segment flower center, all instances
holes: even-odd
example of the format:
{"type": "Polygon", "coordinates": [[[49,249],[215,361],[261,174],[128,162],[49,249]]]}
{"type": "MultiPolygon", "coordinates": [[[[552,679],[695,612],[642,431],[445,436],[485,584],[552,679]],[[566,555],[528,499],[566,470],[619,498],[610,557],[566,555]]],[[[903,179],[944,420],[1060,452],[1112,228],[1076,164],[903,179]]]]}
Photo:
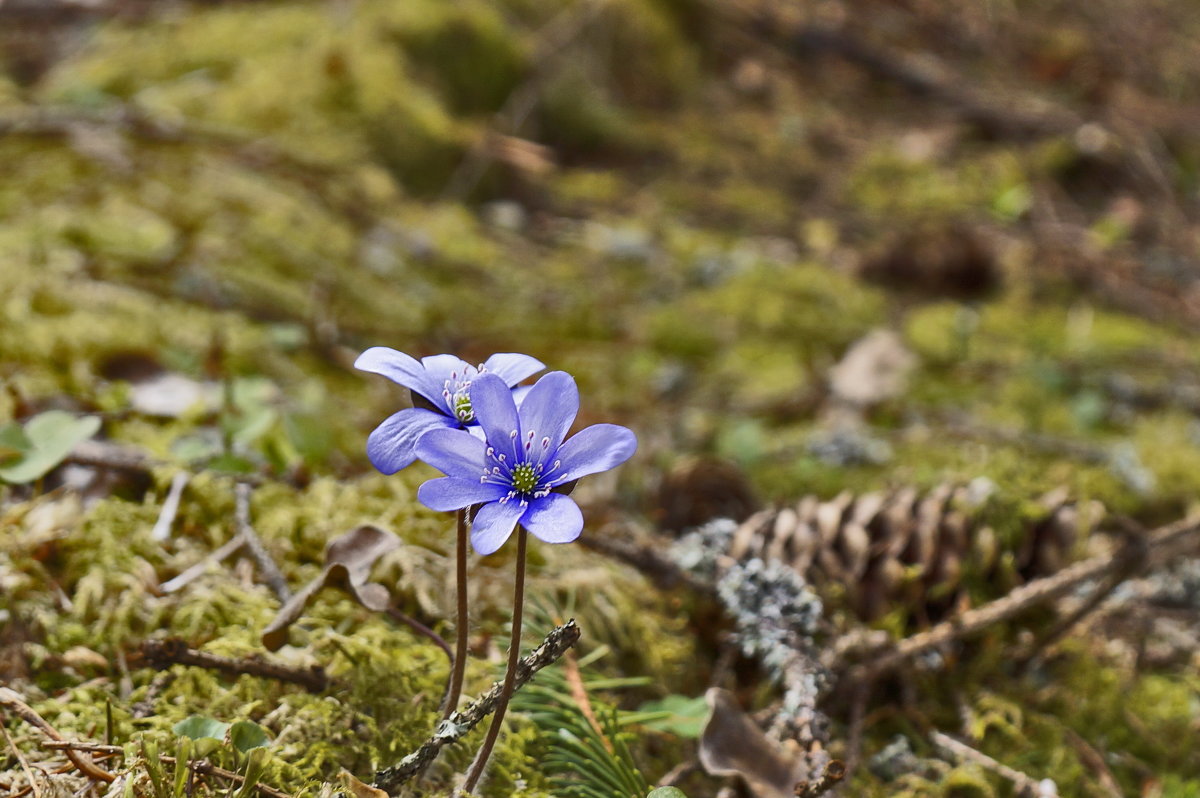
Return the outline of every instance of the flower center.
{"type": "Polygon", "coordinates": [[[465,425],[474,419],[474,414],[469,395],[464,389],[454,395],[453,400],[453,407],[456,418],[465,425]]]}
{"type": "Polygon", "coordinates": [[[527,494],[533,491],[538,485],[538,476],[534,467],[530,464],[526,462],[516,465],[513,469],[511,475],[511,484],[515,492],[522,494],[527,494]]]}
{"type": "MultiPolygon", "coordinates": [[[[465,371],[460,375],[458,371],[452,371],[449,379],[444,381],[442,395],[449,410],[460,423],[465,426],[474,420],[474,415],[469,392],[472,374],[465,371]]],[[[481,366],[477,369],[473,369],[479,374],[486,370],[481,366]]]]}

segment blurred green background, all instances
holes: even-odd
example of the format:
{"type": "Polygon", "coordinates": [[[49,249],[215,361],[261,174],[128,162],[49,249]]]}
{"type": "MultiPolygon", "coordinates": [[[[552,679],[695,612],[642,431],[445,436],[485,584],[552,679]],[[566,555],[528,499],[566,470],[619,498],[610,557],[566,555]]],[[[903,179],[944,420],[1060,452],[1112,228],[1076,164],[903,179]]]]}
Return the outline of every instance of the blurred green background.
{"type": "MultiPolygon", "coordinates": [[[[906,485],[924,489],[986,477],[1020,503],[1057,488],[1151,524],[1186,512],[1200,487],[1200,260],[1200,17],[1193,2],[836,0],[799,4],[744,0],[371,0],[198,2],[3,0],[0,16],[0,424],[57,409],[101,418],[103,439],[161,462],[280,480],[305,495],[305,513],[418,515],[406,494],[371,477],[363,446],[370,429],[408,400],[398,387],[350,367],[366,346],[386,345],[417,356],[451,351],[477,363],[498,351],[524,351],[577,376],[584,399],[580,422],[618,421],[640,433],[640,456],[589,495],[599,518],[606,508],[651,527],[681,524],[665,498],[695,486],[697,462],[722,464],[717,487],[746,505],[906,485]],[[837,377],[850,347],[881,327],[895,334],[866,372],[837,377]]],[[[1153,731],[1130,746],[1153,765],[1116,764],[1123,787],[1147,784],[1147,769],[1179,778],[1178,796],[1198,794],[1196,765],[1177,753],[1141,751],[1153,731]]],[[[332,520],[291,540],[311,567],[332,520]]],[[[1036,766],[1080,768],[1078,753],[1025,752],[1036,766]]],[[[1195,701],[1195,671],[1167,678],[1172,701],[1195,701]]],[[[167,480],[158,471],[152,484],[120,487],[123,502],[162,495],[167,480]]],[[[1090,671],[1099,701],[1120,694],[1114,675],[1090,671]]],[[[1153,727],[1196,729],[1194,708],[1153,727]]],[[[1039,711],[1069,715],[1054,696],[1039,711]]]]}

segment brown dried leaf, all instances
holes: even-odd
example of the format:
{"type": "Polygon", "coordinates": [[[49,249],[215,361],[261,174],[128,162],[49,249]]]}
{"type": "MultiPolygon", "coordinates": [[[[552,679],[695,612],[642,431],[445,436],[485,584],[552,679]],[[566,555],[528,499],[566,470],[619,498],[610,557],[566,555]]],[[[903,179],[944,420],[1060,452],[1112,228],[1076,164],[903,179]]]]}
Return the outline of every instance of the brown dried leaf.
{"type": "Polygon", "coordinates": [[[706,772],[715,776],[738,776],[755,798],[794,798],[797,783],[810,778],[808,763],[797,746],[786,747],[768,738],[742,710],[730,692],[719,688],[710,688],[705,696],[711,710],[700,738],[698,757],[706,772]]]}
{"type": "Polygon", "coordinates": [[[388,798],[388,794],[383,790],[367,784],[358,779],[348,771],[344,769],[338,774],[339,781],[346,790],[355,798],[388,798]]]}
{"type": "Polygon", "coordinates": [[[329,542],[325,552],[326,566],[318,576],[288,600],[262,634],[263,645],[270,651],[278,650],[286,643],[290,626],[298,620],[310,600],[324,587],[337,587],[347,592],[366,608],[376,612],[385,610],[390,602],[390,593],[382,584],[367,582],[373,566],[379,558],[400,546],[400,539],[392,532],[368,525],[362,525],[329,542]]]}

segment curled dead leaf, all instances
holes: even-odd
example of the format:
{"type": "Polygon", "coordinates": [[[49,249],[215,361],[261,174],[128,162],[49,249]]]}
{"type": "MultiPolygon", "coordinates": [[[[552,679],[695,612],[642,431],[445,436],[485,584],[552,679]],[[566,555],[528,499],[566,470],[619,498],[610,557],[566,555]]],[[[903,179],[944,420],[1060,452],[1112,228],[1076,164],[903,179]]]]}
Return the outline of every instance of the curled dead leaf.
{"type": "Polygon", "coordinates": [[[355,798],[388,798],[388,794],[383,790],[367,784],[358,779],[348,771],[344,769],[338,774],[338,779],[342,786],[355,798]]]}
{"type": "Polygon", "coordinates": [[[755,798],[795,798],[797,784],[813,778],[809,759],[795,742],[782,744],[767,737],[739,706],[730,691],[712,687],[705,695],[711,711],[699,740],[699,759],[707,773],[716,776],[738,776],[755,798]]]}
{"type": "Polygon", "coordinates": [[[328,542],[325,552],[325,567],[317,577],[290,598],[263,632],[262,643],[270,651],[278,650],[286,643],[290,626],[297,621],[312,598],[324,587],[336,587],[345,591],[366,608],[378,612],[386,610],[392,597],[385,586],[368,581],[372,567],[381,557],[399,547],[401,541],[394,533],[369,525],[362,525],[328,542]]]}

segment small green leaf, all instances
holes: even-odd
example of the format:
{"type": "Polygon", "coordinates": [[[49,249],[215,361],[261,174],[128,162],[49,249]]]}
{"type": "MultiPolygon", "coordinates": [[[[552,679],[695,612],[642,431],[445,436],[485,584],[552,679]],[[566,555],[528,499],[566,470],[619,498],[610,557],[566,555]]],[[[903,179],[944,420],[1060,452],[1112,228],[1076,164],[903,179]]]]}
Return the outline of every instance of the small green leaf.
{"type": "Polygon", "coordinates": [[[228,730],[229,739],[232,744],[239,752],[244,753],[254,748],[264,747],[269,744],[269,738],[265,730],[253,721],[243,720],[234,723],[228,730]]]}
{"type": "Polygon", "coordinates": [[[269,753],[261,748],[252,752],[248,755],[242,775],[244,780],[242,786],[235,794],[234,798],[249,798],[257,794],[256,788],[262,776],[269,753]]]}
{"type": "Polygon", "coordinates": [[[0,428],[0,462],[5,462],[21,456],[31,448],[32,444],[21,427],[15,423],[11,423],[0,428]]]}
{"type": "Polygon", "coordinates": [[[687,798],[685,793],[675,787],[663,787],[652,790],[646,798],[687,798]]]}
{"type": "Polygon", "coordinates": [[[699,737],[709,710],[704,696],[692,698],[680,695],[669,695],[660,700],[649,702],[641,706],[638,711],[647,713],[654,712],[668,713],[665,717],[644,722],[644,726],[651,729],[668,732],[687,739],[694,739],[699,737]]]}
{"type": "Polygon", "coordinates": [[[221,722],[209,717],[193,715],[174,725],[173,730],[177,735],[185,736],[193,740],[212,739],[223,741],[230,728],[230,724],[221,722]]]}
{"type": "Polygon", "coordinates": [[[42,477],[65,459],[77,444],[95,435],[101,425],[100,418],[93,416],[76,417],[64,411],[54,410],[39,414],[27,422],[23,431],[30,445],[20,458],[0,469],[0,480],[17,484],[32,482],[42,477]]]}

